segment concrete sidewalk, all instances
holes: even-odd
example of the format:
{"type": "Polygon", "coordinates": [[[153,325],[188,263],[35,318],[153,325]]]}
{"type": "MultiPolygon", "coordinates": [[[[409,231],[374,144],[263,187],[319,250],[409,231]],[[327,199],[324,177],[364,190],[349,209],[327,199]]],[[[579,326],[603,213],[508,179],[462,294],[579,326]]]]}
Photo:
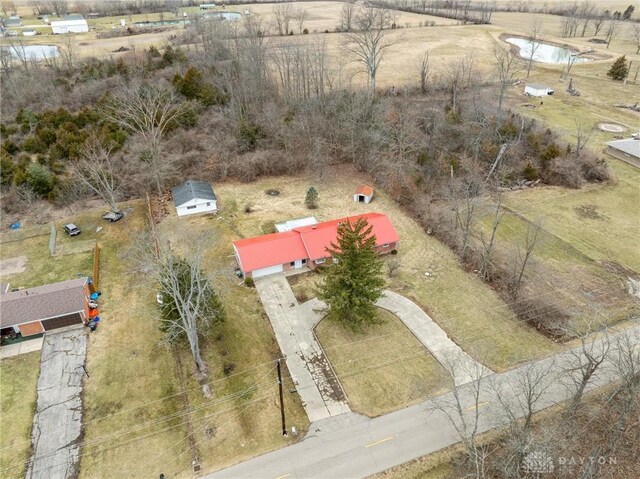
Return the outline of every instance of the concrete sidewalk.
{"type": "Polygon", "coordinates": [[[313,422],[350,411],[345,395],[313,332],[314,327],[323,318],[324,313],[318,310],[325,308],[321,301],[313,300],[299,305],[287,280],[283,273],[255,279],[255,285],[271,323],[280,348],[286,359],[287,366],[310,421],[313,422]]]}
{"type": "Polygon", "coordinates": [[[482,369],[482,365],[478,363],[459,347],[455,342],[450,339],[444,330],[436,323],[417,305],[407,298],[389,290],[385,290],[383,296],[377,301],[376,305],[395,314],[415,336],[432,354],[441,364],[450,370],[454,369],[456,384],[464,384],[471,381],[477,376],[476,372],[482,369]]]}
{"type": "Polygon", "coordinates": [[[44,337],[23,341],[19,343],[2,346],[0,348],[0,359],[2,359],[41,350],[43,345],[44,337]]]}
{"type": "Polygon", "coordinates": [[[83,368],[86,354],[87,332],[84,328],[75,328],[69,330],[45,334],[42,348],[40,374],[37,385],[37,401],[32,430],[32,452],[26,478],[31,479],[76,477],[79,457],[79,444],[81,433],[82,401],[81,396],[84,373],[83,368]]]}

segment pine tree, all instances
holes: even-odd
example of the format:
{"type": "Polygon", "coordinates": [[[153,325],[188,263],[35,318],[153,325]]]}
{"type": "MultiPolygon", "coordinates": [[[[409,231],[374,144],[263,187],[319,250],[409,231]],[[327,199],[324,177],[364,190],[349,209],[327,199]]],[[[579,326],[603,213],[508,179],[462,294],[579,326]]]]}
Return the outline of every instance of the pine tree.
{"type": "Polygon", "coordinates": [[[628,73],[628,68],[625,55],[616,59],[611,68],[607,73],[607,76],[611,77],[612,79],[621,81],[625,79],[628,73]]]}
{"type": "Polygon", "coordinates": [[[306,205],[309,209],[313,209],[317,208],[317,205],[318,195],[317,191],[312,185],[307,191],[305,199],[305,203],[306,205]]]}
{"type": "Polygon", "coordinates": [[[372,233],[373,228],[366,220],[361,218],[355,222],[347,221],[338,226],[337,244],[333,243],[327,250],[334,260],[327,270],[318,291],[318,297],[326,303],[329,309],[328,317],[342,322],[354,331],[362,330],[364,325],[379,322],[376,312],[375,303],[380,297],[385,286],[385,281],[383,277],[383,263],[375,250],[376,237],[372,233]]]}

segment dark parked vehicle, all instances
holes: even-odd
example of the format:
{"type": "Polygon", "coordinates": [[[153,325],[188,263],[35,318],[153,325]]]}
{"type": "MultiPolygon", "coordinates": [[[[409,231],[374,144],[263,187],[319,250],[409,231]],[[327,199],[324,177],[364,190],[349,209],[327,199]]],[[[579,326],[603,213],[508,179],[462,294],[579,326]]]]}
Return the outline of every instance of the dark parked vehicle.
{"type": "Polygon", "coordinates": [[[75,236],[80,234],[81,232],[79,228],[74,224],[68,224],[63,226],[63,228],[66,233],[71,236],[75,236]]]}
{"type": "Polygon", "coordinates": [[[111,222],[114,222],[119,220],[123,218],[124,217],[124,213],[122,211],[112,212],[113,211],[106,213],[102,216],[102,218],[111,222]]]}

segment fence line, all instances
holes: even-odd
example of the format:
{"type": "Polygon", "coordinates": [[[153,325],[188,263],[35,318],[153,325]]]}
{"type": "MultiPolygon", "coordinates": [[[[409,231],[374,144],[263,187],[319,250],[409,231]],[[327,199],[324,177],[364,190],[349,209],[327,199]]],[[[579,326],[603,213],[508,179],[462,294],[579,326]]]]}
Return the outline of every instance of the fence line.
{"type": "Polygon", "coordinates": [[[55,227],[53,223],[50,226],[49,250],[51,256],[55,256],[55,251],[56,235],[57,235],[55,227]]]}
{"type": "Polygon", "coordinates": [[[93,273],[92,280],[96,289],[99,285],[99,278],[100,270],[99,266],[100,258],[100,253],[101,249],[98,244],[97,239],[95,242],[93,258],[93,273]]]}

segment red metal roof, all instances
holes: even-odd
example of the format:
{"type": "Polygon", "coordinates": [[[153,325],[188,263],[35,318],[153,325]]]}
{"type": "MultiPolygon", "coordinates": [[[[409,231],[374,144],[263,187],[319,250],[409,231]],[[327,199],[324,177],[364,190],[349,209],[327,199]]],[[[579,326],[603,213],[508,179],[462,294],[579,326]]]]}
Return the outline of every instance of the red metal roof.
{"type": "Polygon", "coordinates": [[[240,266],[244,273],[274,265],[288,263],[299,259],[306,258],[307,254],[299,234],[294,230],[291,231],[271,234],[235,241],[233,243],[240,259],[240,266]]]}
{"type": "Polygon", "coordinates": [[[354,222],[361,218],[365,218],[369,224],[373,226],[373,233],[376,237],[376,246],[399,241],[399,236],[386,215],[378,213],[369,213],[319,223],[317,225],[298,228],[288,232],[276,233],[237,241],[233,243],[239,256],[242,270],[246,273],[254,270],[302,259],[316,260],[327,256],[326,249],[331,243],[336,241],[338,224],[347,221],[354,222]]]}
{"type": "Polygon", "coordinates": [[[372,195],[374,190],[371,186],[365,185],[364,184],[358,186],[355,192],[355,194],[359,195],[370,196],[372,195]]]}

